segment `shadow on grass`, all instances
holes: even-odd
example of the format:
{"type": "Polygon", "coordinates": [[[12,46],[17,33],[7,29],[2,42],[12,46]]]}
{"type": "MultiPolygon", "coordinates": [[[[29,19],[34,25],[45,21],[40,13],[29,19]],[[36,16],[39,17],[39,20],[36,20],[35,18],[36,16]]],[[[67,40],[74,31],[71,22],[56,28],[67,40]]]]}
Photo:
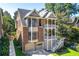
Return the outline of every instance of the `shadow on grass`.
{"type": "Polygon", "coordinates": [[[55,52],[55,53],[59,55],[59,56],[65,54],[70,53],[70,51],[65,47],[64,47],[60,49],[55,52]]]}

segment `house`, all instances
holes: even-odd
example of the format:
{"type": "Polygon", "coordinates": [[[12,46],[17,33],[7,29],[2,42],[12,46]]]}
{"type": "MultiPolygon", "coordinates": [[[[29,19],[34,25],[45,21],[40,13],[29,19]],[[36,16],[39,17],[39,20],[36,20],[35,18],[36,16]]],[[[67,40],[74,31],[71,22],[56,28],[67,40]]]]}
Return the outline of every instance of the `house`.
{"type": "Polygon", "coordinates": [[[2,18],[3,15],[2,14],[3,12],[1,8],[0,9],[0,39],[3,35],[3,30],[2,26],[3,22],[3,16],[2,18]]]}
{"type": "MultiPolygon", "coordinates": [[[[31,10],[19,9],[19,7],[16,13],[15,12],[16,16],[16,21],[15,26],[16,24],[15,28],[16,26],[16,36],[17,40],[21,39],[20,40],[22,44],[22,51],[24,52],[40,49],[42,49],[55,51],[57,47],[61,46],[60,45],[60,43],[55,43],[58,42],[56,36],[56,17],[54,13],[52,12],[47,11],[49,10],[43,9],[39,11],[38,11],[34,9],[35,10],[31,10]]],[[[62,41],[61,42],[62,44],[62,41]]]]}
{"type": "Polygon", "coordinates": [[[65,24],[70,25],[74,26],[79,27],[79,18],[77,17],[72,17],[72,20],[74,21],[69,21],[65,24]]]}
{"type": "Polygon", "coordinates": [[[74,26],[79,27],[79,18],[77,17],[76,16],[73,22],[74,26]]]}

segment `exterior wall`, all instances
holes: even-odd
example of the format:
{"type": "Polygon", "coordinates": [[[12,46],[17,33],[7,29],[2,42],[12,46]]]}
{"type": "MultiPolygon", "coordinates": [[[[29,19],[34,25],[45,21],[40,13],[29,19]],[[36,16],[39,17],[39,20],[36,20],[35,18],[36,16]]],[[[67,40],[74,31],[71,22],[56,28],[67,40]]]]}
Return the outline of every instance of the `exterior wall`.
{"type": "MultiPolygon", "coordinates": [[[[44,41],[44,38],[43,38],[43,27],[39,26],[38,27],[34,27],[32,28],[33,30],[32,31],[36,32],[36,37],[38,39],[32,40],[32,42],[28,40],[28,31],[30,31],[29,28],[27,27],[27,29],[23,29],[23,31],[24,32],[23,35],[25,35],[23,36],[24,39],[23,40],[25,41],[25,43],[23,41],[24,45],[23,46],[25,46],[25,51],[31,51],[39,48],[39,47],[42,48],[42,45],[39,46],[39,44],[42,44],[43,41],[44,41]],[[25,34],[26,32],[27,34],[25,34]],[[28,30],[27,30],[28,29],[28,30]],[[24,30],[25,30],[25,31],[24,30]],[[25,36],[25,37],[24,37],[25,36]]],[[[42,24],[43,24],[43,21],[42,21],[42,24]]],[[[37,19],[38,20],[38,19],[37,19]]]]}
{"type": "Polygon", "coordinates": [[[18,40],[21,33],[23,29],[23,28],[22,24],[21,19],[18,11],[17,17],[15,23],[16,32],[16,36],[17,40],[18,40]]]}
{"type": "Polygon", "coordinates": [[[28,28],[27,27],[23,27],[23,34],[22,45],[22,49],[24,52],[26,48],[27,49],[26,47],[25,49],[25,46],[28,42],[28,28]]]}
{"type": "Polygon", "coordinates": [[[39,27],[38,30],[38,40],[39,42],[44,41],[43,30],[44,29],[39,27]]]}

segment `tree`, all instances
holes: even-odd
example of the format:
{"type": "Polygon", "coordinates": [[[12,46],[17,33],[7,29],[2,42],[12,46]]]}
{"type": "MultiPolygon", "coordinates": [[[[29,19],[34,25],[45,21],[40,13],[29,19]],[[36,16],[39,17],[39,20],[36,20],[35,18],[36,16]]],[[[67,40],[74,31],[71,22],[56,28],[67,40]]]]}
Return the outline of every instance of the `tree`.
{"type": "Polygon", "coordinates": [[[4,16],[8,16],[11,17],[10,13],[8,11],[4,11],[3,15],[4,13],[4,16]]]}
{"type": "Polygon", "coordinates": [[[7,14],[3,16],[3,29],[5,33],[10,34],[15,31],[15,23],[14,19],[12,19],[10,14],[8,12],[4,12],[7,14]]]}

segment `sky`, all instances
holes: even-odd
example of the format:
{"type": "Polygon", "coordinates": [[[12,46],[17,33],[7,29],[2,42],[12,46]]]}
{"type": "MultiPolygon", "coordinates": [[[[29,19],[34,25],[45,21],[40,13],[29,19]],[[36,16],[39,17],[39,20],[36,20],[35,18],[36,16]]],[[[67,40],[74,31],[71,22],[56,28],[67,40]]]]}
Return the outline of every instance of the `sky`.
{"type": "Polygon", "coordinates": [[[0,8],[2,8],[4,12],[5,10],[7,11],[12,15],[10,16],[14,16],[14,12],[19,8],[32,10],[34,9],[39,10],[43,8],[45,8],[43,3],[2,3],[1,5],[0,3],[0,8]]]}

